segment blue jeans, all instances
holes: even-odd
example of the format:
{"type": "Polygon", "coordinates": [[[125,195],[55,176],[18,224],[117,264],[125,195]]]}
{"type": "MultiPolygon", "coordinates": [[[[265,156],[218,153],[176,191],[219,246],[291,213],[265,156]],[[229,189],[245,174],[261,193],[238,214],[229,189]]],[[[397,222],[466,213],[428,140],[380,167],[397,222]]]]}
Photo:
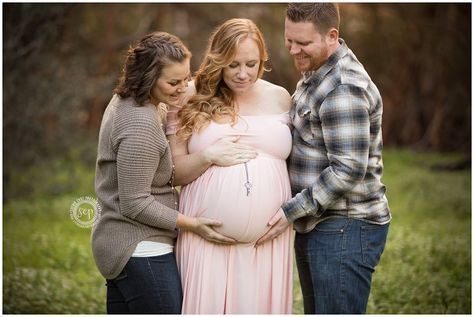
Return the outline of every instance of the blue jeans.
{"type": "Polygon", "coordinates": [[[121,273],[115,278],[111,280],[107,279],[107,314],[140,314],[144,313],[163,314],[180,314],[182,302],[182,290],[180,277],[178,273],[175,257],[173,253],[169,253],[161,256],[149,257],[131,257],[121,273]]]}
{"type": "Polygon", "coordinates": [[[297,267],[303,295],[305,314],[365,314],[371,286],[372,274],[379,261],[385,246],[389,225],[374,225],[359,220],[346,218],[329,218],[316,226],[311,232],[304,234],[296,234],[295,241],[295,250],[297,267]]]}

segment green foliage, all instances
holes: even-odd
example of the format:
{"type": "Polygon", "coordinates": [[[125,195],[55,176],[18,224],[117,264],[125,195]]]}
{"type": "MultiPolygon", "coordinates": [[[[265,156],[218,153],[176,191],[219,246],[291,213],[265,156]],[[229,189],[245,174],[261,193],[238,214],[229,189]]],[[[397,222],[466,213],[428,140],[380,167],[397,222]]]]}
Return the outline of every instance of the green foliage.
{"type": "Polygon", "coordinates": [[[90,195],[90,191],[56,197],[38,198],[29,201],[21,200],[12,200],[4,206],[3,230],[4,234],[3,247],[4,280],[3,278],[4,312],[9,313],[105,313],[105,283],[96,269],[93,260],[89,242],[90,230],[78,227],[70,218],[69,209],[74,200],[82,196],[90,195]]]}
{"type": "MultiPolygon", "coordinates": [[[[455,155],[426,154],[391,150],[384,154],[385,169],[384,182],[387,186],[387,192],[393,217],[386,249],[373,277],[373,286],[367,313],[388,314],[431,314],[458,313],[469,314],[471,310],[471,221],[471,181],[470,170],[448,172],[431,170],[433,164],[460,159],[455,155]]],[[[105,282],[96,269],[90,249],[90,229],[79,228],[70,218],[69,209],[74,200],[83,196],[93,196],[93,163],[87,166],[78,159],[83,155],[70,154],[69,159],[53,161],[48,168],[44,166],[29,169],[26,174],[36,173],[44,178],[45,186],[37,188],[29,198],[16,196],[5,202],[3,210],[3,261],[4,267],[3,287],[4,313],[65,313],[78,314],[93,313],[100,314],[105,313],[105,282]],[[64,187],[57,191],[50,189],[62,182],[64,187]]],[[[295,267],[294,304],[294,313],[303,313],[302,299],[295,267]]]]}
{"type": "Polygon", "coordinates": [[[393,216],[386,249],[374,276],[373,287],[368,309],[369,313],[436,314],[469,314],[471,310],[471,179],[470,170],[449,172],[445,171],[433,171],[432,166],[440,162],[459,160],[457,155],[422,154],[400,151],[388,151],[385,155],[385,172],[384,181],[388,189],[387,193],[393,216]]]}
{"type": "Polygon", "coordinates": [[[40,198],[46,195],[55,197],[73,192],[84,192],[89,194],[93,193],[96,150],[97,143],[84,138],[76,143],[70,145],[68,149],[58,155],[53,159],[40,159],[34,164],[26,166],[16,165],[4,167],[4,202],[14,198],[25,200],[40,198]]]}

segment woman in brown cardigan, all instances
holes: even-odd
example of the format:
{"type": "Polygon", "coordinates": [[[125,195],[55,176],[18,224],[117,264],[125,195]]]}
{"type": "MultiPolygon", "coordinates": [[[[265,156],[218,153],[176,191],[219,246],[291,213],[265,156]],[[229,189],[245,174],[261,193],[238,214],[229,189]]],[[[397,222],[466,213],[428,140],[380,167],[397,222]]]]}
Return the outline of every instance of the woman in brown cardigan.
{"type": "Polygon", "coordinates": [[[234,241],[214,231],[212,226],[219,226],[220,222],[210,219],[188,217],[178,213],[178,197],[173,184],[174,167],[169,146],[163,128],[162,119],[166,111],[160,104],[177,105],[190,77],[190,52],[177,37],[164,32],[156,32],[146,36],[135,46],[129,49],[122,77],[104,113],[100,129],[96,170],[95,188],[102,213],[92,232],[92,248],[97,267],[107,281],[107,313],[156,313],[177,314],[181,312],[182,291],[173,250],[178,228],[195,232],[209,240],[221,243],[230,243],[234,241]]]}

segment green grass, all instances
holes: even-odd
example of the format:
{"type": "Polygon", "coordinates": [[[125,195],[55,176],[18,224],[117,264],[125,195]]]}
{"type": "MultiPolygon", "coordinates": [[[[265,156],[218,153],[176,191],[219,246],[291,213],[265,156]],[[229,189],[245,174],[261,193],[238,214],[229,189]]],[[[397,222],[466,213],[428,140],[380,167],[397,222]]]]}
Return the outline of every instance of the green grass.
{"type": "MultiPolygon", "coordinates": [[[[433,171],[429,168],[434,164],[458,159],[457,155],[428,154],[391,150],[384,153],[385,173],[383,180],[387,187],[387,193],[393,217],[386,248],[381,261],[374,274],[372,292],[369,300],[368,313],[387,314],[446,314],[471,314],[471,170],[448,172],[433,171]]],[[[67,161],[58,160],[46,166],[33,166],[22,173],[15,173],[18,183],[9,183],[11,193],[20,193],[29,186],[28,196],[14,195],[3,205],[3,301],[5,313],[94,313],[98,314],[105,313],[105,282],[98,272],[93,261],[89,243],[90,229],[79,228],[69,217],[69,208],[76,199],[85,196],[94,196],[93,189],[94,166],[90,162],[86,165],[79,160],[67,161]]],[[[303,313],[302,300],[295,267],[294,304],[294,314],[303,313]]]]}
{"type": "MultiPolygon", "coordinates": [[[[30,199],[12,199],[3,206],[3,282],[4,313],[50,313],[55,314],[72,313],[105,313],[105,283],[95,267],[89,242],[90,230],[79,227],[70,218],[69,209],[75,200],[83,196],[95,196],[93,190],[93,167],[86,170],[82,164],[61,162],[55,162],[54,166],[59,166],[61,170],[51,167],[57,174],[51,175],[43,169],[42,186],[45,192],[55,191],[58,187],[58,180],[67,179],[65,187],[75,186],[77,191],[44,197],[36,189],[32,194],[30,199]],[[68,178],[72,173],[82,177],[68,178]],[[80,170],[82,173],[71,172],[80,170]]],[[[40,180],[32,178],[32,183],[36,183],[40,180]]]]}
{"type": "Polygon", "coordinates": [[[420,154],[404,151],[386,151],[384,156],[385,170],[384,181],[388,189],[387,193],[393,217],[385,252],[374,276],[373,286],[368,309],[368,313],[433,314],[471,314],[471,170],[457,171],[435,171],[431,168],[434,164],[453,161],[459,159],[458,155],[420,154]]]}

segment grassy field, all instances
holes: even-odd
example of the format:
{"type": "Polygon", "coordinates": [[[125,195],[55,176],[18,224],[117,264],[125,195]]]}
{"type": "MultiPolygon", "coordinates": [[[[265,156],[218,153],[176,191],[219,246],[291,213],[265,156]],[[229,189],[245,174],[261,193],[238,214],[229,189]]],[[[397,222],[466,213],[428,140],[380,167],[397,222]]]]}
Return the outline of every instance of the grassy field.
{"type": "MultiPolygon", "coordinates": [[[[387,193],[393,216],[386,249],[374,275],[372,292],[369,301],[368,313],[385,314],[471,314],[471,170],[453,171],[433,171],[433,165],[458,159],[457,155],[425,154],[396,150],[387,150],[384,154],[385,172],[383,180],[388,189],[387,193]]],[[[105,284],[94,265],[89,244],[90,230],[79,227],[70,219],[69,208],[76,199],[85,196],[93,196],[93,163],[82,163],[78,160],[57,161],[33,167],[21,173],[11,174],[16,183],[7,183],[7,191],[15,194],[3,204],[3,313],[100,314],[105,313],[105,284]],[[23,197],[17,193],[29,193],[23,197]]],[[[294,302],[294,314],[303,313],[301,293],[295,271],[294,302]]]]}

